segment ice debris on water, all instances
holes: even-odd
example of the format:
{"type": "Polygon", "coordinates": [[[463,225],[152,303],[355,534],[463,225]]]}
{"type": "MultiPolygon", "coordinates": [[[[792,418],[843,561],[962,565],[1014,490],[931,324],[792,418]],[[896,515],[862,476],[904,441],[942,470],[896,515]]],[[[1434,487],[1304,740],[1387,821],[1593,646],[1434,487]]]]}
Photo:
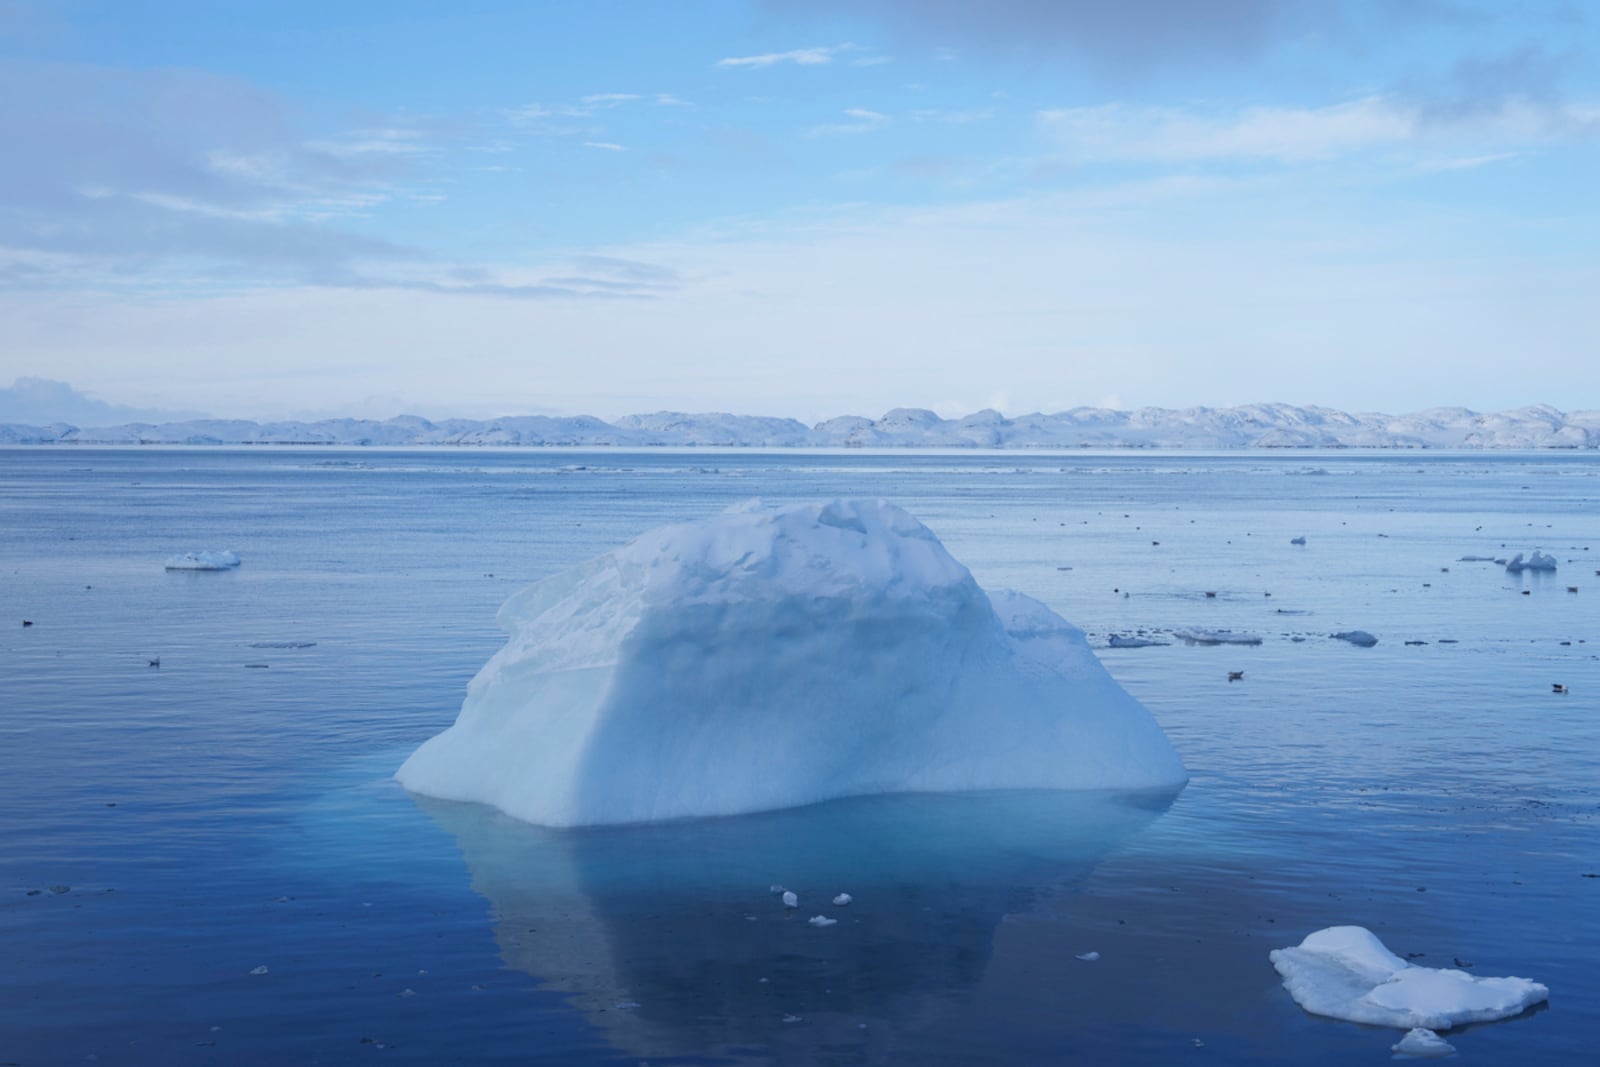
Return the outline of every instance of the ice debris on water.
{"type": "Polygon", "coordinates": [[[1195,628],[1184,628],[1173,631],[1174,636],[1191,645],[1243,645],[1252,646],[1262,644],[1262,637],[1252,633],[1227,630],[1210,630],[1195,628]]]}
{"type": "Polygon", "coordinates": [[[1335,633],[1331,635],[1334,639],[1341,640],[1360,647],[1373,647],[1378,643],[1378,639],[1369,632],[1361,630],[1354,630],[1335,633]]]}
{"type": "Polygon", "coordinates": [[[1506,1019],[1548,999],[1548,987],[1528,979],[1515,977],[1476,977],[1463,971],[1416,966],[1392,954],[1372,932],[1357,925],[1325,928],[1308,935],[1299,946],[1275,950],[1268,954],[1289,993],[1303,1009],[1313,1014],[1364,1024],[1399,1028],[1447,1029],[1462,1024],[1506,1019]]]}
{"type": "Polygon", "coordinates": [[[809,918],[808,923],[813,926],[821,928],[836,925],[838,920],[830,918],[824,915],[819,914],[809,918]]]}
{"type": "Polygon", "coordinates": [[[1447,1057],[1455,1053],[1457,1049],[1431,1029],[1419,1027],[1409,1030],[1401,1040],[1392,1046],[1391,1050],[1399,1056],[1422,1059],[1447,1057]]]}
{"type": "Polygon", "coordinates": [[[785,890],[781,895],[782,902],[785,908],[792,909],[798,908],[798,896],[792,891],[785,890]]]}
{"type": "Polygon", "coordinates": [[[1169,643],[1137,636],[1125,636],[1118,634],[1111,634],[1108,640],[1108,647],[1128,649],[1163,646],[1169,643]]]}
{"type": "Polygon", "coordinates": [[[395,776],[417,793],[486,804],[527,821],[556,827],[632,823],[772,810],[856,795],[1008,789],[1166,789],[1188,780],[1181,761],[1150,713],[1109,675],[1079,630],[1038,600],[1008,591],[985,591],[922,522],[883,500],[838,500],[778,507],[746,504],[705,521],[668,526],[516,593],[498,613],[509,640],[474,678],[455,724],[417,749],[395,776]]]}
{"type": "Polygon", "coordinates": [[[1505,568],[1508,572],[1517,573],[1524,571],[1545,571],[1552,572],[1557,569],[1557,562],[1554,556],[1535,550],[1526,558],[1520,552],[1505,563],[1505,568]]]}
{"type": "Polygon", "coordinates": [[[852,903],[853,897],[848,892],[841,892],[832,899],[833,906],[846,906],[852,903]]]}
{"type": "Polygon", "coordinates": [[[1075,958],[1079,960],[1090,962],[1096,961],[1100,959],[1100,953],[1097,951],[1089,951],[1083,953],[1077,954],[1075,958]]]}
{"type": "Polygon", "coordinates": [[[264,975],[269,973],[269,968],[265,965],[261,965],[252,969],[249,973],[254,976],[264,975]]]}
{"type": "Polygon", "coordinates": [[[219,571],[238,567],[241,562],[240,557],[230,549],[221,551],[209,551],[187,552],[169,557],[165,563],[165,570],[219,571]]]}

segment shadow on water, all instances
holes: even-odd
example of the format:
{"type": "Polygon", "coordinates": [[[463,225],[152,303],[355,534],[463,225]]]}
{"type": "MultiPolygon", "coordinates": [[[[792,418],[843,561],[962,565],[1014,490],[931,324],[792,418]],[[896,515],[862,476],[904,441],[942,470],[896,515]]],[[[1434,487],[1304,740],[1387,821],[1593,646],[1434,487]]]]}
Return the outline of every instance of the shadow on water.
{"type": "Polygon", "coordinates": [[[555,830],[528,825],[481,806],[415,797],[416,803],[457,840],[476,888],[497,916],[495,936],[505,963],[566,994],[614,1048],[632,1055],[703,1055],[709,1050],[778,1049],[802,1058],[821,1049],[874,1059],[898,1031],[938,1018],[941,1000],[979,983],[991,959],[997,929],[1007,916],[1028,912],[1039,895],[1074,885],[1170,806],[1176,794],[1021,792],[918,794],[855,798],[773,813],[642,826],[555,830]],[[799,908],[787,909],[771,887],[780,884],[799,895],[799,908]],[[840,891],[854,896],[848,907],[830,903],[840,891]],[[812,925],[819,914],[837,925],[812,925]]]}

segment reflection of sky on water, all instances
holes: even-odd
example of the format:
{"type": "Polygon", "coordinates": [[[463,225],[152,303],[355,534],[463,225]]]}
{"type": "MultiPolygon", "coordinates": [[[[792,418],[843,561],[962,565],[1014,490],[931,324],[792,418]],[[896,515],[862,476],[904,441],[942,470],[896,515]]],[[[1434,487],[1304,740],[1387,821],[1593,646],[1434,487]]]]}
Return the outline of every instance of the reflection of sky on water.
{"type": "Polygon", "coordinates": [[[955,795],[903,795],[857,798],[762,815],[631,827],[554,831],[523,824],[480,806],[414,798],[457,840],[476,888],[495,909],[497,940],[506,963],[567,994],[618,1049],[638,1055],[677,1054],[747,1045],[774,1046],[792,1052],[841,1042],[859,1055],[893,1038],[893,1031],[937,1016],[940,998],[978,983],[988,965],[1004,917],[1029,911],[1037,894],[1081,882],[1099,862],[1167,808],[1173,795],[1011,792],[955,795]],[[788,911],[768,887],[777,882],[797,892],[802,906],[788,911]],[[819,913],[838,920],[836,927],[816,928],[806,920],[819,913]],[[847,908],[829,903],[840,890],[855,896],[847,908]]]}

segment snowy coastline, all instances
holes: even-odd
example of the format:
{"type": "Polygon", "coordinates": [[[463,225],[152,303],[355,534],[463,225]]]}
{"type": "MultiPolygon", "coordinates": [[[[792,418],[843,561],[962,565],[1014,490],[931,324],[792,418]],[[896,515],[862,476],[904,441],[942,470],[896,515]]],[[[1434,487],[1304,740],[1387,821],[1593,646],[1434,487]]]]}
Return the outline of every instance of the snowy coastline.
{"type": "Polygon", "coordinates": [[[609,422],[590,416],[520,416],[481,420],[451,419],[432,421],[412,414],[381,421],[349,418],[261,423],[248,420],[207,419],[94,427],[0,423],[0,445],[294,445],[350,447],[379,446],[883,448],[1040,449],[1113,448],[1194,449],[1303,448],[1418,449],[1600,449],[1600,411],[1562,412],[1545,404],[1482,414],[1463,408],[1440,408],[1403,415],[1345,412],[1284,404],[1256,404],[1232,408],[1146,409],[1127,411],[1092,408],[1008,417],[990,409],[952,420],[923,409],[895,409],[876,419],[847,415],[809,425],[794,419],[720,413],[631,415],[609,422]]]}

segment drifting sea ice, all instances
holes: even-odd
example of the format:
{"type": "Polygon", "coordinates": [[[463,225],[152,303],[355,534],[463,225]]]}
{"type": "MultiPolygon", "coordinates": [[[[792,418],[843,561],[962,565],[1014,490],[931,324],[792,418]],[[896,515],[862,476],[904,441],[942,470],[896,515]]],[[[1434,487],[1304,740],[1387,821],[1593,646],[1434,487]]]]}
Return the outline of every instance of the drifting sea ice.
{"type": "Polygon", "coordinates": [[[441,798],[485,803],[526,821],[555,826],[639,822],[770,810],[854,795],[999,789],[1153,789],[1179,787],[1188,775],[1150,713],[1110,678],[1078,630],[1040,602],[1013,592],[986,593],[925,526],[901,509],[880,501],[843,501],[776,508],[747,505],[702,522],[664,527],[606,555],[537,583],[508,600],[497,617],[510,639],[473,680],[455,725],[422,745],[395,775],[407,789],[441,798]]]}
{"type": "Polygon", "coordinates": [[[1477,977],[1460,970],[1417,967],[1392,954],[1372,932],[1357,925],[1327,928],[1308,935],[1299,946],[1271,951],[1269,956],[1293,999],[1309,1013],[1360,1023],[1404,1029],[1423,1028],[1433,1030],[1512,1017],[1548,998],[1547,986],[1518,977],[1477,977]]]}
{"type": "Polygon", "coordinates": [[[1262,637],[1251,633],[1222,630],[1211,630],[1196,628],[1185,628],[1173,630],[1173,635],[1187,643],[1199,645],[1262,645],[1262,637]]]}
{"type": "Polygon", "coordinates": [[[166,570],[182,570],[215,571],[238,567],[241,562],[240,557],[232,550],[187,552],[169,557],[164,564],[166,570]]]}
{"type": "Polygon", "coordinates": [[[1378,639],[1369,632],[1361,630],[1353,630],[1331,634],[1332,638],[1343,641],[1359,647],[1373,647],[1378,643],[1378,639]]]}
{"type": "Polygon", "coordinates": [[[1528,570],[1554,572],[1557,568],[1557,561],[1554,556],[1535,550],[1525,559],[1523,554],[1519,552],[1505,564],[1505,569],[1510,572],[1517,573],[1528,570]]]}
{"type": "Polygon", "coordinates": [[[1392,1046],[1391,1050],[1399,1056],[1413,1058],[1443,1058],[1455,1054],[1455,1048],[1432,1030],[1420,1027],[1409,1030],[1401,1040],[1392,1046]]]}

